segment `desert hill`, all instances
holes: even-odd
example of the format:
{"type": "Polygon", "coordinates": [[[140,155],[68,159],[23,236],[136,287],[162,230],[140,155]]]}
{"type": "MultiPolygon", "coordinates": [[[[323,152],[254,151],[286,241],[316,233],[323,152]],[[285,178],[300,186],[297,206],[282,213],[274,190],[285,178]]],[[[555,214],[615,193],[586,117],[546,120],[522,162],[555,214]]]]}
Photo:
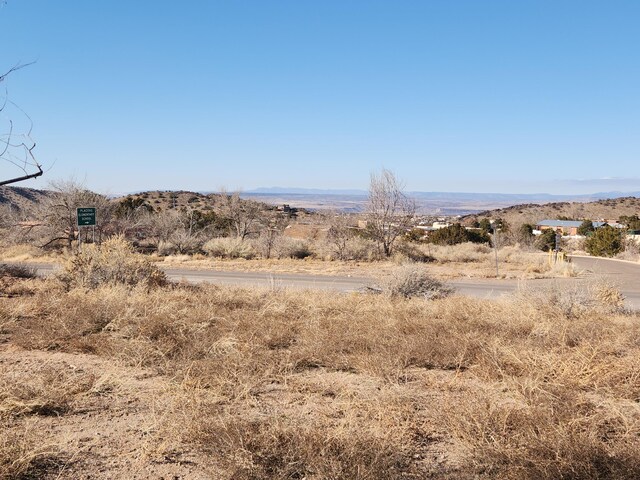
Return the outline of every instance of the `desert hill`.
{"type": "MultiPolygon", "coordinates": [[[[154,211],[162,211],[173,208],[187,207],[191,209],[212,210],[220,201],[220,194],[213,193],[205,194],[188,191],[161,191],[149,191],[114,197],[110,200],[116,203],[128,198],[134,200],[140,199],[145,203],[153,207],[154,211]]],[[[40,190],[31,188],[10,186],[0,187],[0,205],[23,211],[29,211],[39,202],[58,193],[50,190],[40,190]]],[[[272,206],[264,205],[265,210],[272,206]]]]}
{"type": "Polygon", "coordinates": [[[31,188],[8,186],[0,187],[0,206],[3,206],[22,211],[27,211],[40,201],[52,195],[52,192],[44,190],[40,190],[31,188]]]}
{"type": "Polygon", "coordinates": [[[189,191],[164,191],[156,190],[136,193],[114,198],[114,201],[118,202],[124,199],[129,198],[136,200],[141,200],[152,207],[156,211],[163,211],[174,208],[180,209],[185,208],[204,210],[212,210],[219,201],[219,194],[205,194],[189,191]]]}
{"type": "Polygon", "coordinates": [[[584,219],[595,220],[614,220],[624,215],[640,214],[640,197],[622,197],[621,198],[605,199],[587,203],[577,202],[560,202],[544,204],[524,204],[503,208],[485,211],[463,217],[463,221],[466,225],[483,218],[502,218],[510,224],[534,224],[538,221],[545,219],[567,219],[580,220],[584,219]]]}

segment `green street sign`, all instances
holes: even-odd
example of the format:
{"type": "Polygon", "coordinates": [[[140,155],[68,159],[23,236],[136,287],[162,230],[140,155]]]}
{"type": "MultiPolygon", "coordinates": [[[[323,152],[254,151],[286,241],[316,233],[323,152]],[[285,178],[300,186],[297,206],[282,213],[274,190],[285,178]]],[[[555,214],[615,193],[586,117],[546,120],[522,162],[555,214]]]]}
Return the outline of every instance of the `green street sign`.
{"type": "Polygon", "coordinates": [[[77,221],[78,227],[87,226],[96,226],[96,207],[82,207],[77,209],[77,221]]]}

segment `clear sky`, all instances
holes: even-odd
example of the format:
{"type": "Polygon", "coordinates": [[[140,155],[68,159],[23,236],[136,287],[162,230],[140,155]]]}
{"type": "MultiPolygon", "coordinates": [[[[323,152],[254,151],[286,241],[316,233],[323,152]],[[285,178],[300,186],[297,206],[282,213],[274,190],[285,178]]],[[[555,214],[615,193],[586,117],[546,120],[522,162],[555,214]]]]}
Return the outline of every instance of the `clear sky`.
{"type": "MultiPolygon", "coordinates": [[[[248,189],[264,186],[367,189],[369,173],[386,166],[406,181],[408,190],[523,193],[528,192],[573,193],[640,189],[640,0],[539,0],[322,0],[132,1],[7,0],[0,8],[0,74],[18,62],[37,62],[11,75],[4,83],[10,97],[33,119],[37,158],[49,169],[42,180],[25,182],[21,186],[44,187],[49,180],[75,176],[97,191],[116,193],[152,189],[214,190],[220,187],[248,189]]],[[[0,165],[0,178],[10,176],[8,164],[0,165]]]]}

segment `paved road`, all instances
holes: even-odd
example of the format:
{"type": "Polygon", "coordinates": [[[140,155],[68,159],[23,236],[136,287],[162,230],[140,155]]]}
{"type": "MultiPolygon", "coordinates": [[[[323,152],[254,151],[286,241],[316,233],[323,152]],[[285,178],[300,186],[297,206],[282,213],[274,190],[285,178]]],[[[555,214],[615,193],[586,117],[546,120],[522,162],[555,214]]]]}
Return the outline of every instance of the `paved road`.
{"type": "MultiPolygon", "coordinates": [[[[347,292],[360,290],[364,287],[373,283],[372,279],[361,277],[313,275],[303,274],[287,274],[260,272],[243,272],[170,268],[165,268],[166,275],[173,280],[182,280],[194,283],[204,282],[231,285],[321,289],[347,292]]],[[[585,273],[584,277],[602,276],[613,280],[619,287],[627,300],[629,308],[640,309],[640,264],[590,257],[572,257],[573,263],[585,273]]],[[[483,298],[495,298],[514,291],[521,285],[533,286],[556,285],[580,285],[586,278],[570,278],[566,279],[548,279],[521,281],[515,280],[475,279],[455,280],[450,282],[460,294],[483,298]]],[[[50,274],[56,267],[51,264],[30,264],[42,275],[50,274]]]]}
{"type": "Polygon", "coordinates": [[[640,263],[594,257],[578,256],[572,256],[571,260],[578,268],[583,270],[585,275],[593,277],[602,277],[611,281],[616,284],[625,297],[627,306],[640,311],[640,263]]]}

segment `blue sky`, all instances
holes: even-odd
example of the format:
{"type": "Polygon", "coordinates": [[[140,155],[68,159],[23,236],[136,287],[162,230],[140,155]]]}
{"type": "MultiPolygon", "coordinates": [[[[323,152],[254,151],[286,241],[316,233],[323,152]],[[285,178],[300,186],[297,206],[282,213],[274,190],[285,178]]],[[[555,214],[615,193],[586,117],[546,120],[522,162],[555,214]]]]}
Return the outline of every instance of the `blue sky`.
{"type": "MultiPolygon", "coordinates": [[[[74,176],[96,190],[115,193],[159,188],[205,190],[283,186],[317,188],[367,188],[369,173],[385,166],[406,181],[408,190],[522,193],[529,192],[575,193],[640,190],[640,1],[393,0],[125,1],[8,0],[0,9],[0,73],[18,62],[37,62],[15,73],[4,82],[10,97],[33,119],[37,158],[49,169],[43,179],[21,185],[41,188],[50,180],[74,176]]],[[[14,173],[5,162],[0,168],[2,179],[14,173]]]]}

